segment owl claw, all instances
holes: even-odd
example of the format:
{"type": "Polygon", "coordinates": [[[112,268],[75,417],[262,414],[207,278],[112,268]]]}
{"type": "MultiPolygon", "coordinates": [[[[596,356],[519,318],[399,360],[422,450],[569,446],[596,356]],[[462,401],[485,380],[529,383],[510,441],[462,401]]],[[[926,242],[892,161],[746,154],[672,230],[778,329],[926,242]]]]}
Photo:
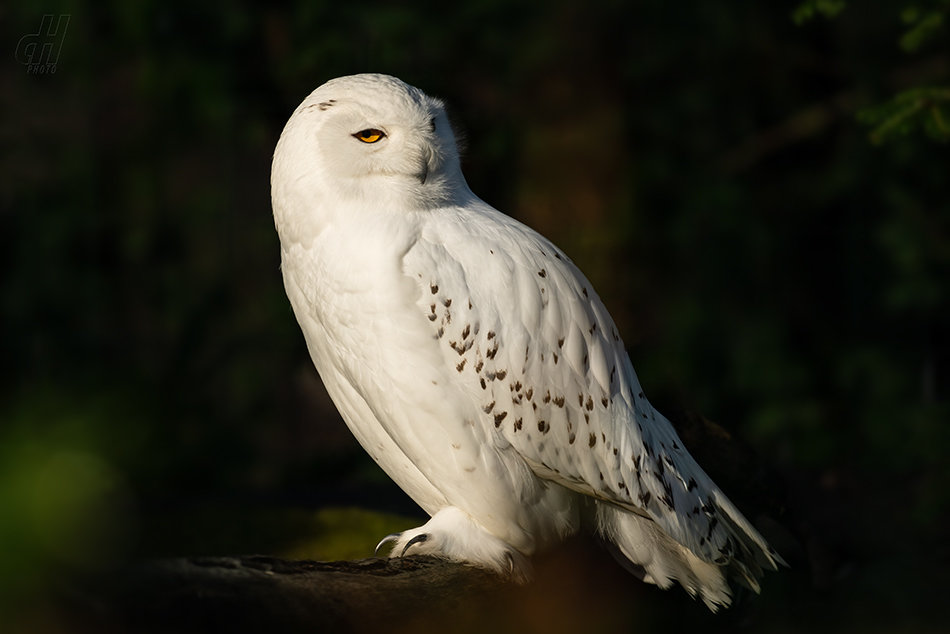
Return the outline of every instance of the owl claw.
{"type": "Polygon", "coordinates": [[[428,540],[429,536],[425,532],[415,536],[407,542],[400,556],[404,556],[409,548],[415,544],[424,542],[428,540]]]}
{"type": "Polygon", "coordinates": [[[374,551],[374,556],[378,555],[379,550],[385,545],[389,543],[397,541],[402,534],[401,532],[388,535],[381,540],[376,547],[374,551]]]}

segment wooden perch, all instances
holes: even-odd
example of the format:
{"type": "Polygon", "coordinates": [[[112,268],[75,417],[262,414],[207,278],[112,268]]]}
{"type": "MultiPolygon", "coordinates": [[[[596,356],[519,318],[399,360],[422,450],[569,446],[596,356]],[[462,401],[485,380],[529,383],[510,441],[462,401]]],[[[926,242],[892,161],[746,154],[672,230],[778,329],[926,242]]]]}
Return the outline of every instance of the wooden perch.
{"type": "Polygon", "coordinates": [[[490,572],[429,557],[379,558],[335,562],[289,561],[267,556],[244,556],[163,560],[140,565],[85,588],[70,599],[70,617],[80,630],[137,634],[185,634],[213,632],[239,633],[244,632],[400,632],[454,631],[477,616],[508,584],[490,572]]]}

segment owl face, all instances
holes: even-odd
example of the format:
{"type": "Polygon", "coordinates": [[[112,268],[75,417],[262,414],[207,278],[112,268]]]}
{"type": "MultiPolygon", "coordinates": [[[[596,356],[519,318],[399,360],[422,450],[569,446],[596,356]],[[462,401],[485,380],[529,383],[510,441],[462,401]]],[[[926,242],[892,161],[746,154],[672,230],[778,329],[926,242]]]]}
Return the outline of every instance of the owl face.
{"type": "Polygon", "coordinates": [[[465,186],[460,170],[456,142],[442,103],[397,79],[381,75],[358,75],[330,81],[313,92],[298,108],[286,126],[276,150],[272,183],[287,183],[289,197],[306,196],[308,209],[337,204],[357,204],[363,209],[421,210],[450,203],[465,186]]]}

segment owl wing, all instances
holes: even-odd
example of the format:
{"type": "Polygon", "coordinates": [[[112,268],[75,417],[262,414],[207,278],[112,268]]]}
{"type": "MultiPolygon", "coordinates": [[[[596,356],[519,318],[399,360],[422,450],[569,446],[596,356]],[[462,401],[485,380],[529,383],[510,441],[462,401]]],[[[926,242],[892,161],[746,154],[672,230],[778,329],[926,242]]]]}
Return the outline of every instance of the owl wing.
{"type": "Polygon", "coordinates": [[[483,204],[431,219],[405,260],[405,274],[417,280],[421,289],[418,304],[440,345],[446,365],[459,388],[478,406],[479,424],[489,428],[496,446],[513,446],[537,476],[651,519],[665,532],[706,562],[723,565],[742,552],[753,554],[752,561],[774,568],[777,555],[690,456],[667,419],[654,410],[645,397],[612,318],[584,275],[562,252],[535,231],[483,204]]]}

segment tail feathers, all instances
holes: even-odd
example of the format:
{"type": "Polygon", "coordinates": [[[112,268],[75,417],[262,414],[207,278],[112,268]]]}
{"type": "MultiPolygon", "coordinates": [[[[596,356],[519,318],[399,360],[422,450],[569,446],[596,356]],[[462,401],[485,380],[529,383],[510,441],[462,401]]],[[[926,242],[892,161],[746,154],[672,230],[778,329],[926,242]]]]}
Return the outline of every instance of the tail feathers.
{"type": "Polygon", "coordinates": [[[779,565],[786,566],[788,565],[775,549],[771,547],[752,525],[724,494],[720,492],[711,498],[712,503],[721,510],[720,516],[728,526],[729,531],[738,541],[743,563],[755,573],[755,577],[763,577],[763,569],[778,570],[779,565]]]}
{"type": "MultiPolygon", "coordinates": [[[[698,596],[714,612],[721,606],[728,606],[731,602],[731,592],[723,572],[723,566],[705,562],[663,532],[653,520],[624,510],[613,505],[597,502],[597,524],[600,534],[615,545],[622,555],[635,565],[644,569],[643,580],[666,590],[676,580],[694,597],[698,596]]],[[[741,575],[755,584],[754,589],[759,588],[753,575],[741,575]]]]}

